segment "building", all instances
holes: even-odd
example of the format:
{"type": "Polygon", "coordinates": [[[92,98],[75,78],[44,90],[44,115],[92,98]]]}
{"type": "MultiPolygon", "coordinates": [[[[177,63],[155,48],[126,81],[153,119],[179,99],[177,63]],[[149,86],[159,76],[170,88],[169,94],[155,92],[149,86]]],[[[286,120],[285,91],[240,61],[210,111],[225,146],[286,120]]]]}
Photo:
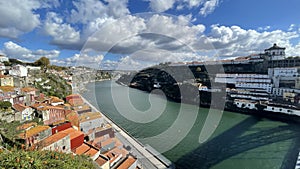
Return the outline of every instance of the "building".
{"type": "Polygon", "coordinates": [[[37,110],[42,114],[43,121],[45,126],[46,125],[50,125],[54,123],[60,122],[64,122],[65,120],[65,112],[64,108],[53,106],[44,106],[46,107],[41,107],[37,110]]]}
{"type": "Polygon", "coordinates": [[[0,86],[14,86],[14,84],[13,77],[4,75],[0,75],[0,86]]]}
{"type": "Polygon", "coordinates": [[[273,46],[267,49],[265,49],[265,54],[268,58],[268,60],[283,60],[285,57],[285,48],[277,46],[276,42],[273,46]]]}
{"type": "Polygon", "coordinates": [[[59,98],[54,96],[50,96],[49,103],[50,105],[54,106],[63,105],[64,104],[64,100],[60,99],[59,98]]]}
{"type": "Polygon", "coordinates": [[[28,71],[26,67],[22,65],[15,65],[14,67],[13,65],[9,71],[9,74],[13,76],[23,77],[27,77],[28,71]]]}
{"type": "Polygon", "coordinates": [[[34,118],[33,109],[31,107],[23,105],[24,104],[14,104],[13,107],[17,112],[16,114],[20,114],[19,115],[20,118],[16,118],[15,120],[24,122],[25,121],[30,121],[34,118]]]}
{"type": "Polygon", "coordinates": [[[30,130],[25,130],[25,131],[19,134],[19,138],[25,140],[25,144],[29,147],[48,137],[52,134],[51,132],[51,128],[48,126],[37,126],[35,127],[28,129],[30,130]]]}
{"type": "Polygon", "coordinates": [[[68,134],[59,132],[60,133],[57,133],[48,137],[42,141],[37,144],[38,148],[44,150],[48,150],[62,152],[68,153],[71,152],[71,147],[70,136],[68,134]]]}
{"type": "Polygon", "coordinates": [[[0,54],[0,62],[9,62],[9,58],[2,54],[0,54]]]}
{"type": "Polygon", "coordinates": [[[83,144],[84,142],[84,133],[77,130],[73,128],[69,128],[65,130],[63,130],[57,133],[64,133],[69,135],[70,137],[70,146],[71,150],[73,150],[77,148],[83,144]]]}
{"type": "Polygon", "coordinates": [[[79,125],[80,131],[85,132],[83,133],[88,133],[89,130],[97,128],[97,127],[102,125],[104,123],[104,119],[100,113],[98,112],[87,112],[89,113],[84,113],[79,116],[79,125]]]}

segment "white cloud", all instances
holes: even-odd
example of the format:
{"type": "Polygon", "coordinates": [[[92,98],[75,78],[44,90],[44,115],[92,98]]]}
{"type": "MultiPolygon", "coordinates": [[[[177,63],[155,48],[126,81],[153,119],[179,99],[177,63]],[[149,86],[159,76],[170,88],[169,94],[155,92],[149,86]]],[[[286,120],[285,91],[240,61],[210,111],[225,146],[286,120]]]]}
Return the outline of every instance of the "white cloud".
{"type": "Polygon", "coordinates": [[[57,45],[61,45],[72,46],[70,45],[78,44],[80,41],[80,32],[75,30],[70,24],[68,24],[64,23],[62,18],[60,18],[57,14],[53,12],[48,12],[50,13],[47,13],[46,21],[45,21],[43,29],[44,33],[53,37],[53,39],[51,43],[57,45]]]}
{"type": "Polygon", "coordinates": [[[203,7],[200,9],[200,14],[204,16],[206,16],[214,11],[217,6],[218,6],[219,2],[219,0],[208,0],[204,3],[203,7]]]}
{"type": "Polygon", "coordinates": [[[6,54],[8,57],[13,58],[19,59],[23,61],[34,61],[38,59],[43,56],[47,57],[48,58],[55,58],[59,56],[60,52],[56,50],[45,50],[39,49],[34,51],[21,46],[11,41],[9,41],[4,43],[4,47],[2,50],[2,52],[6,54]]]}
{"type": "Polygon", "coordinates": [[[8,1],[1,1],[0,4],[0,17],[1,15],[0,24],[0,36],[5,37],[12,38],[16,38],[20,35],[24,33],[32,31],[35,28],[40,24],[39,15],[32,11],[41,7],[41,5],[39,1],[31,0],[10,0],[8,1]]]}
{"type": "Polygon", "coordinates": [[[287,48],[286,54],[289,55],[290,53],[289,49],[293,46],[289,40],[299,37],[299,33],[298,35],[297,32],[285,32],[281,30],[277,30],[266,32],[268,31],[261,32],[261,33],[251,29],[247,30],[240,28],[242,27],[236,26],[227,27],[225,26],[213,25],[210,33],[208,37],[208,41],[213,44],[214,47],[219,51],[221,56],[244,56],[248,55],[252,53],[258,53],[263,52],[264,49],[270,47],[273,43],[277,43],[279,45],[287,48]]]}
{"type": "Polygon", "coordinates": [[[70,65],[83,66],[81,65],[97,68],[99,68],[99,64],[100,66],[102,59],[103,61],[104,56],[100,54],[98,55],[90,55],[86,53],[82,53],[80,54],[76,54],[73,56],[66,59],[65,62],[69,65],[70,65]]]}
{"type": "Polygon", "coordinates": [[[158,12],[163,12],[168,10],[172,8],[173,8],[175,1],[176,0],[149,0],[150,2],[150,7],[153,11],[158,12]]]}
{"type": "Polygon", "coordinates": [[[188,3],[189,8],[197,7],[204,3],[204,0],[184,0],[184,2],[188,3]]]}

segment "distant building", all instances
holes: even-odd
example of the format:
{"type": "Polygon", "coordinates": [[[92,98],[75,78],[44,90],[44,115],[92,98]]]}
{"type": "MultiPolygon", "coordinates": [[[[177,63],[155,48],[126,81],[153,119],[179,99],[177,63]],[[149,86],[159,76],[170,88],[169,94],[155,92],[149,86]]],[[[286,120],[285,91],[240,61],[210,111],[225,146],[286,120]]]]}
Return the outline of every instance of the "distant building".
{"type": "Polygon", "coordinates": [[[87,133],[88,133],[89,130],[97,128],[97,127],[102,125],[104,123],[104,119],[100,113],[98,112],[90,112],[88,113],[84,113],[79,116],[79,127],[82,132],[87,133]]]}
{"type": "Polygon", "coordinates": [[[2,54],[0,54],[0,62],[9,62],[9,58],[2,54]]]}
{"type": "Polygon", "coordinates": [[[19,134],[19,138],[23,139],[25,140],[25,144],[30,147],[31,146],[48,137],[52,134],[51,132],[51,128],[48,126],[37,126],[35,127],[28,129],[30,130],[25,130],[25,131],[19,134]]]}
{"type": "Polygon", "coordinates": [[[26,67],[22,65],[16,65],[14,66],[13,67],[12,65],[11,70],[9,70],[9,74],[13,76],[23,77],[27,77],[28,71],[26,67]]]}
{"type": "Polygon", "coordinates": [[[285,57],[285,49],[287,48],[277,46],[276,42],[273,46],[267,49],[265,49],[265,55],[267,55],[269,60],[283,60],[285,57]]]}
{"type": "Polygon", "coordinates": [[[71,145],[70,138],[69,134],[59,132],[55,134],[50,136],[39,143],[37,144],[39,149],[45,150],[49,150],[53,151],[64,152],[68,153],[71,152],[71,145]]]}
{"type": "Polygon", "coordinates": [[[33,118],[33,109],[31,107],[23,105],[24,104],[14,104],[13,107],[17,112],[18,115],[19,113],[21,118],[17,120],[20,121],[31,121],[33,118]]]}
{"type": "Polygon", "coordinates": [[[14,84],[13,77],[4,75],[0,75],[0,86],[14,86],[14,84]]]}

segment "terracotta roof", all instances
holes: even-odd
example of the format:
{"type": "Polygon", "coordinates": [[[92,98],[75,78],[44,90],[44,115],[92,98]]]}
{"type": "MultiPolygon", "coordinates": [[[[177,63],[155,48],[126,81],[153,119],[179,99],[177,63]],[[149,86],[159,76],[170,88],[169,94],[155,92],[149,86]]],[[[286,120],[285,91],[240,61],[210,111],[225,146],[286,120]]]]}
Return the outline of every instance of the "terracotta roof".
{"type": "Polygon", "coordinates": [[[50,102],[52,103],[56,103],[63,102],[65,101],[59,98],[54,96],[50,96],[50,102]]]}
{"type": "Polygon", "coordinates": [[[78,155],[81,155],[88,151],[90,148],[88,145],[84,144],[83,144],[77,148],[76,149],[74,153],[78,155]]]}
{"type": "Polygon", "coordinates": [[[49,105],[45,103],[35,103],[31,105],[31,107],[37,110],[40,110],[45,107],[49,105]]]}
{"type": "Polygon", "coordinates": [[[29,122],[31,123],[26,123],[21,125],[16,128],[18,130],[24,130],[30,127],[35,126],[38,124],[35,122],[29,122]]]}
{"type": "Polygon", "coordinates": [[[77,148],[76,147],[75,154],[80,155],[84,154],[85,155],[90,156],[94,156],[99,150],[96,149],[90,145],[86,144],[88,143],[83,143],[82,145],[77,148]]]}
{"type": "Polygon", "coordinates": [[[68,135],[67,133],[63,133],[59,132],[60,133],[56,133],[48,137],[40,142],[39,144],[43,146],[44,147],[48,146],[68,136],[68,135]]]}
{"type": "Polygon", "coordinates": [[[105,164],[107,161],[108,163],[108,159],[107,159],[101,155],[94,161],[100,166],[101,166],[105,164]]]}
{"type": "Polygon", "coordinates": [[[71,106],[79,106],[84,104],[84,101],[80,98],[71,98],[73,99],[69,99],[68,102],[71,106]]]}
{"type": "Polygon", "coordinates": [[[21,88],[22,93],[23,92],[26,92],[37,91],[37,89],[32,87],[23,87],[25,88],[21,88]]]}
{"type": "Polygon", "coordinates": [[[73,126],[79,127],[79,115],[75,112],[73,112],[68,114],[67,113],[66,118],[69,122],[70,121],[73,126]]]}
{"type": "Polygon", "coordinates": [[[39,109],[42,110],[54,109],[59,110],[64,110],[64,108],[57,106],[52,106],[46,105],[48,106],[45,106],[39,109]]]}
{"type": "Polygon", "coordinates": [[[14,92],[15,88],[16,87],[10,86],[0,86],[0,90],[2,90],[4,92],[14,92]]]}
{"type": "Polygon", "coordinates": [[[77,111],[90,110],[91,108],[89,105],[85,104],[80,106],[74,107],[73,106],[73,110],[77,111]]]}
{"type": "Polygon", "coordinates": [[[103,117],[102,116],[99,112],[87,112],[89,113],[84,113],[79,116],[79,121],[82,122],[93,120],[99,118],[103,117]]]}
{"type": "Polygon", "coordinates": [[[39,133],[48,129],[50,129],[50,127],[48,126],[38,126],[34,127],[25,132],[24,134],[26,134],[25,138],[26,136],[26,138],[31,137],[39,133]]]}
{"type": "Polygon", "coordinates": [[[26,106],[22,104],[15,104],[14,103],[13,108],[19,112],[21,112],[25,110],[27,108],[31,108],[28,106],[26,106]]]}
{"type": "Polygon", "coordinates": [[[61,133],[65,133],[70,135],[70,139],[73,140],[73,139],[78,137],[79,136],[84,134],[84,133],[73,128],[69,128],[67,129],[59,132],[61,133]]]}
{"type": "Polygon", "coordinates": [[[131,166],[133,165],[136,160],[134,157],[130,156],[128,156],[125,161],[124,160],[122,164],[121,162],[121,165],[116,168],[118,169],[127,169],[131,166]]]}

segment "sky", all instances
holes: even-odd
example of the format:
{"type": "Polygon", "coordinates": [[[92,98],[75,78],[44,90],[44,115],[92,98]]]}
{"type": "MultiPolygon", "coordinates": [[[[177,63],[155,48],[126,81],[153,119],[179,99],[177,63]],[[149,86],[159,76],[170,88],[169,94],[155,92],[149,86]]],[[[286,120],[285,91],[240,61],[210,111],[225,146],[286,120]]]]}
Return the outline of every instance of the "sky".
{"type": "Polygon", "coordinates": [[[0,54],[4,54],[10,58],[14,58],[28,62],[34,61],[43,56],[48,57],[53,65],[74,66],[83,65],[103,69],[117,69],[136,70],[161,63],[168,62],[183,62],[213,60],[231,58],[260,53],[274,44],[286,48],[286,56],[300,56],[300,0],[294,0],[162,0],[8,0],[0,0],[0,54]]]}

